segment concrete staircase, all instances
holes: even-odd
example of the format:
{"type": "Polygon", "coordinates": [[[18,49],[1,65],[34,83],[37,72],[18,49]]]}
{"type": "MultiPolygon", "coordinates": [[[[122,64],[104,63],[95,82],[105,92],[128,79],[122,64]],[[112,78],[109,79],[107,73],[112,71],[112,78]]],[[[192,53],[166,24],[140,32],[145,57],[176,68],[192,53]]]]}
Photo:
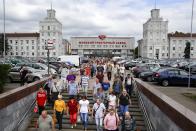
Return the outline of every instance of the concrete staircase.
{"type": "MultiPolygon", "coordinates": [[[[142,131],[146,131],[145,123],[144,120],[143,115],[140,108],[138,104],[138,100],[137,96],[135,96],[131,98],[132,100],[132,105],[128,107],[130,112],[136,119],[136,124],[141,130],[142,131]]],[[[68,116],[63,115],[63,130],[68,131],[78,131],[83,129],[83,127],[81,123],[77,123],[77,126],[72,129],[70,124],[68,116]]],[[[34,114],[34,115],[28,127],[27,131],[36,131],[35,125],[38,118],[38,114],[34,114]]],[[[88,131],[96,131],[96,127],[95,122],[90,116],[89,118],[88,127],[88,131]]],[[[87,97],[90,102],[90,105],[91,109],[94,103],[93,100],[93,95],[92,97],[91,91],[89,91],[87,97]]],[[[46,108],[46,109],[48,112],[48,114],[52,116],[52,113],[53,111],[51,106],[47,105],[46,108]]],[[[68,98],[68,94],[64,92],[63,94],[62,92],[63,98],[67,103],[69,96],[68,98]]],[[[58,129],[57,126],[56,124],[56,129],[58,129]]]]}

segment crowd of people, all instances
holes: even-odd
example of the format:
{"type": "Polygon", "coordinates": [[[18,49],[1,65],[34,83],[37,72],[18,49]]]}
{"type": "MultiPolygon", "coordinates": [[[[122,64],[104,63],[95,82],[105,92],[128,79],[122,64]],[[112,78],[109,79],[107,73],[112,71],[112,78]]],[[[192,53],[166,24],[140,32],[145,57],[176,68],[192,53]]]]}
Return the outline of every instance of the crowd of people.
{"type": "Polygon", "coordinates": [[[78,122],[81,122],[83,126],[83,130],[87,130],[90,119],[96,123],[96,127],[97,131],[104,131],[102,130],[111,131],[136,131],[136,122],[134,118],[129,111],[129,107],[131,104],[131,97],[133,94],[133,89],[132,78],[130,74],[126,74],[125,69],[123,65],[119,65],[114,62],[108,60],[96,59],[92,59],[87,63],[82,64],[80,68],[79,73],[68,66],[62,65],[60,77],[54,76],[46,82],[46,84],[42,87],[40,89],[37,94],[37,100],[36,104],[38,108],[38,112],[40,115],[37,124],[38,130],[42,131],[46,131],[55,130],[55,124],[58,123],[58,129],[62,131],[62,123],[63,115],[69,116],[71,128],[75,128],[78,122]],[[53,116],[48,115],[45,109],[46,103],[50,104],[53,109],[53,116]],[[93,106],[90,105],[89,93],[91,93],[93,97],[93,106]],[[69,100],[63,99],[62,93],[68,93],[69,100]],[[95,81],[92,87],[89,86],[90,81],[95,81]],[[117,109],[119,109],[119,114],[117,109]]]}

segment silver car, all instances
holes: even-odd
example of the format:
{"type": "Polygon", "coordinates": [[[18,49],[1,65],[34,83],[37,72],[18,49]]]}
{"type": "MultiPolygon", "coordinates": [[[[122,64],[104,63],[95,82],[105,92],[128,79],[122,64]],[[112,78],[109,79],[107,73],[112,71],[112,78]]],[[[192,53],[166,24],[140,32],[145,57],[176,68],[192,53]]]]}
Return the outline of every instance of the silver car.
{"type": "MultiPolygon", "coordinates": [[[[30,67],[24,67],[28,70],[27,79],[28,77],[28,82],[31,82],[39,80],[47,76],[47,72],[45,71],[38,71],[30,67]]],[[[21,81],[20,76],[20,67],[14,67],[10,69],[8,76],[8,82],[16,82],[21,81]]]]}

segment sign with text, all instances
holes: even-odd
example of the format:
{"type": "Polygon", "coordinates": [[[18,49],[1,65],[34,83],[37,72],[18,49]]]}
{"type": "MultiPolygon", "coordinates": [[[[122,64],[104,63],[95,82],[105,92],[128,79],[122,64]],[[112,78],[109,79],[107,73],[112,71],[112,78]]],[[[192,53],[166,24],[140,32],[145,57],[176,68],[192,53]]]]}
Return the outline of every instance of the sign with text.
{"type": "Polygon", "coordinates": [[[80,41],[77,43],[82,44],[127,44],[127,42],[121,41],[112,41],[110,42],[106,41],[108,42],[104,41],[80,41]]]}

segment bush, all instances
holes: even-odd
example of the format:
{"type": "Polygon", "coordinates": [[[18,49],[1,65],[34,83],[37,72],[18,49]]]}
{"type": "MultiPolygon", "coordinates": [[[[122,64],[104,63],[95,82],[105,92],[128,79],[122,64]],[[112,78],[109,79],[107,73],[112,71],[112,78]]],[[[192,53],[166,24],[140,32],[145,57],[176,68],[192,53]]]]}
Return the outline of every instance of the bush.
{"type": "Polygon", "coordinates": [[[4,86],[6,82],[8,76],[9,70],[11,67],[10,65],[6,64],[0,64],[0,93],[2,93],[4,89],[4,86]]]}

